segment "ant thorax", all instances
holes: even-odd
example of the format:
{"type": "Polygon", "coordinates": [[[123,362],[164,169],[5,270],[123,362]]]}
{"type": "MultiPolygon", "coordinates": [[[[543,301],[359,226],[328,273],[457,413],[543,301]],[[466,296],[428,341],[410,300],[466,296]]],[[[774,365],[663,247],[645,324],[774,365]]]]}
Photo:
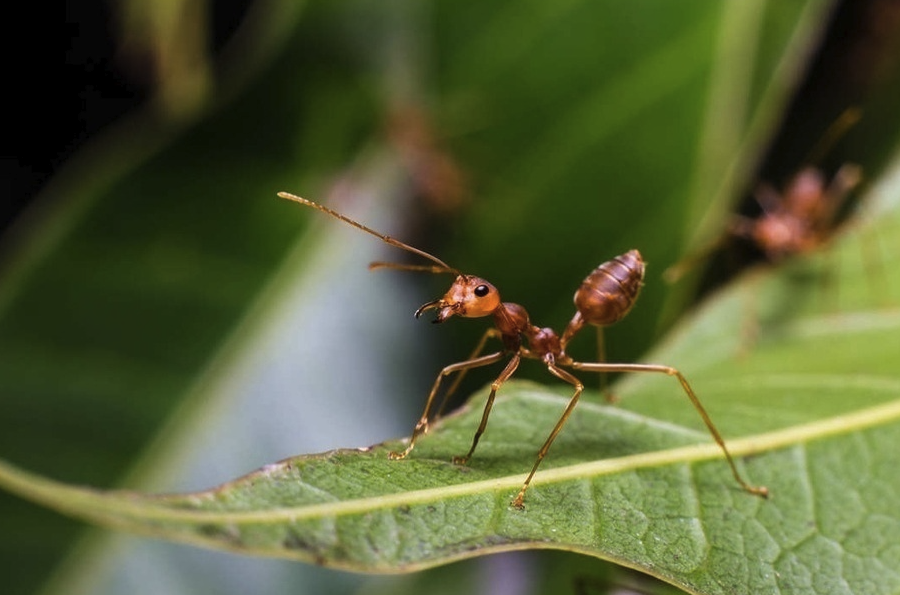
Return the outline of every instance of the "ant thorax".
{"type": "Polygon", "coordinates": [[[543,328],[531,327],[530,332],[526,334],[531,351],[543,361],[546,363],[561,363],[562,359],[568,361],[562,350],[560,339],[556,332],[551,328],[547,327],[543,328]]]}

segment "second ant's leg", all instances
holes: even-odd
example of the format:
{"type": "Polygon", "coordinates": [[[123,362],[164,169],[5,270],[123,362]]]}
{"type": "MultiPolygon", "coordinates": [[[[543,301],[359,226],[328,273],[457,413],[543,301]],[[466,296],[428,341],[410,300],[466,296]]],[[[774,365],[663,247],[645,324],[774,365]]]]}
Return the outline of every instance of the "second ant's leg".
{"type": "Polygon", "coordinates": [[[415,427],[407,447],[401,452],[389,452],[389,459],[396,460],[405,458],[412,450],[418,437],[428,432],[429,416],[432,404],[444,377],[455,372],[461,372],[473,368],[492,364],[498,362],[506,355],[504,351],[456,363],[443,368],[436,379],[428,398],[422,415],[415,427]]]}
{"type": "Polygon", "coordinates": [[[576,377],[552,364],[547,364],[548,370],[554,375],[575,387],[575,391],[563,413],[539,451],[535,462],[522,487],[512,503],[513,506],[520,509],[524,507],[524,499],[525,493],[531,482],[540,464],[547,453],[551,445],[561,430],[577,403],[583,390],[583,385],[576,377]]]}
{"type": "Polygon", "coordinates": [[[782,207],[784,200],[781,194],[776,188],[771,185],[766,183],[761,183],[755,190],[753,195],[757,203],[765,214],[770,214],[778,212],[782,207]]]}
{"type": "Polygon", "coordinates": [[[459,464],[466,464],[474,452],[481,436],[484,432],[497,392],[504,382],[510,378],[517,368],[520,362],[521,358],[519,354],[514,354],[502,372],[491,385],[491,391],[487,400],[479,426],[474,436],[472,444],[466,455],[458,457],[454,457],[453,462],[459,464]]]}
{"type": "Polygon", "coordinates": [[[651,364],[611,364],[572,362],[571,367],[575,369],[593,372],[648,372],[661,373],[671,376],[675,376],[681,385],[684,391],[704,422],[710,433],[724,454],[736,481],[747,492],[764,497],[768,497],[768,489],[764,486],[752,486],[745,480],[738,470],[730,453],[727,448],[724,440],[713,423],[710,417],[684,376],[675,368],[667,366],[651,364]]]}

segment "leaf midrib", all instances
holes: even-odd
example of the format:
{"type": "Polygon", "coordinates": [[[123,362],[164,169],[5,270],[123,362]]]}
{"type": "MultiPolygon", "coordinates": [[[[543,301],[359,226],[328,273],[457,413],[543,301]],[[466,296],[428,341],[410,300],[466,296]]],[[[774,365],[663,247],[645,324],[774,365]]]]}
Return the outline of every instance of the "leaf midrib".
{"type": "MultiPolygon", "coordinates": [[[[247,524],[293,522],[311,519],[359,514],[413,504],[420,505],[453,498],[519,488],[524,478],[524,473],[487,480],[331,503],[256,511],[223,512],[177,509],[149,502],[145,499],[135,500],[135,493],[119,492],[120,498],[112,501],[107,493],[87,488],[69,486],[28,473],[0,460],[0,483],[11,490],[59,509],[90,517],[92,509],[102,509],[106,518],[113,515],[160,521],[247,524]]],[[[784,429],[728,441],[727,445],[733,456],[738,457],[769,451],[887,424],[900,419],[900,398],[880,405],[784,429]]],[[[722,453],[714,443],[708,443],[624,456],[538,471],[533,483],[537,486],[679,463],[689,463],[722,458],[722,453]]],[[[181,499],[192,495],[180,495],[173,498],[181,499]]]]}

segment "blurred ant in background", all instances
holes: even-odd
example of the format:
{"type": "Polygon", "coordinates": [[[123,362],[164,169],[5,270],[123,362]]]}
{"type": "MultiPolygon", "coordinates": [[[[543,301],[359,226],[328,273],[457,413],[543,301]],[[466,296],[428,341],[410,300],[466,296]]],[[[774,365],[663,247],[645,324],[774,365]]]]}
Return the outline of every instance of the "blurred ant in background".
{"type": "MultiPolygon", "coordinates": [[[[753,194],[756,203],[761,210],[758,216],[732,215],[723,233],[703,249],[694,252],[665,271],[664,276],[667,281],[675,282],[712,252],[735,239],[746,241],[770,263],[780,263],[793,256],[807,254],[823,247],[839,228],[848,198],[862,181],[862,169],[857,165],[848,163],[840,167],[831,179],[816,165],[806,165],[790,178],[780,191],[769,182],[758,184],[753,194]]],[[[806,162],[816,163],[832,144],[860,119],[860,110],[848,109],[831,126],[806,162]]]]}

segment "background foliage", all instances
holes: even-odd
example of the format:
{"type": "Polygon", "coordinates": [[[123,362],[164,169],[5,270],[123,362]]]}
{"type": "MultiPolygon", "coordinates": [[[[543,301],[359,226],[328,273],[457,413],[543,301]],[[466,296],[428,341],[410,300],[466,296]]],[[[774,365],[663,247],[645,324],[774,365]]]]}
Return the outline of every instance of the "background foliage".
{"type": "MultiPolygon", "coordinates": [[[[539,323],[561,326],[571,314],[571,292],[598,262],[638,246],[651,266],[640,306],[608,335],[612,358],[626,362],[644,353],[693,298],[693,283],[670,289],[659,276],[682,253],[715,235],[725,215],[759,179],[779,180],[799,166],[828,123],[849,104],[863,104],[866,118],[829,158],[860,161],[875,181],[897,140],[895,53],[873,24],[890,24],[891,2],[857,3],[836,13],[833,2],[619,2],[495,3],[470,8],[447,2],[254,2],[237,30],[213,57],[197,44],[208,21],[196,3],[128,4],[120,19],[123,47],[143,49],[158,91],[145,106],[81,148],[6,235],[0,306],[0,449],[4,458],[57,479],[100,486],[124,485],[158,491],[204,488],[291,454],[373,443],[406,434],[437,368],[467,352],[483,326],[460,323],[436,329],[414,324],[411,309],[442,290],[443,279],[365,273],[367,260],[396,256],[380,246],[273,197],[283,189],[330,201],[344,211],[493,280],[508,299],[524,303],[539,323]],[[820,39],[838,37],[827,66],[818,66],[820,39]]],[[[596,560],[535,553],[494,557],[410,577],[366,578],[300,565],[252,560],[97,532],[2,494],[0,550],[13,592],[226,591],[395,592],[439,588],[447,574],[486,591],[516,579],[539,587],[609,573],[596,560]]],[[[583,357],[590,357],[591,342],[582,338],[583,357]]]]}

